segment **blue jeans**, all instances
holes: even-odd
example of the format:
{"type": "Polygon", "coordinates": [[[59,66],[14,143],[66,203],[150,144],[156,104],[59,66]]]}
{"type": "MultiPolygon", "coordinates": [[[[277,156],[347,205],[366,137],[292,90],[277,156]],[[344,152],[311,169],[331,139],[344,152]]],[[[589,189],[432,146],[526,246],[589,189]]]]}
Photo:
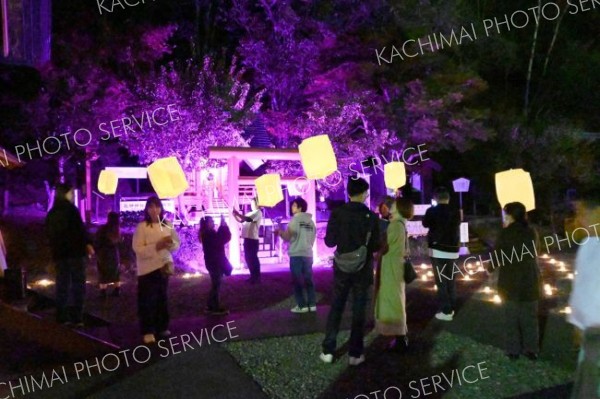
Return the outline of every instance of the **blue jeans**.
{"type": "Polygon", "coordinates": [[[313,257],[298,257],[294,256],[290,258],[290,266],[292,274],[294,287],[294,294],[297,305],[302,308],[309,306],[316,306],[316,302],[314,284],[312,278],[312,269],[313,257]],[[307,296],[307,300],[305,300],[304,293],[304,288],[306,288],[307,296]]]}
{"type": "Polygon", "coordinates": [[[349,343],[349,356],[358,357],[362,355],[364,348],[364,331],[366,320],[366,311],[368,300],[368,290],[373,281],[373,269],[371,265],[367,265],[359,272],[352,274],[345,273],[341,271],[334,266],[334,296],[327,321],[325,338],[322,344],[323,353],[328,354],[334,354],[336,347],[336,343],[340,325],[346,302],[350,291],[352,291],[352,316],[351,333],[349,343]]]}
{"type": "Polygon", "coordinates": [[[83,321],[83,309],[86,287],[86,262],[85,258],[72,258],[68,259],[61,259],[56,261],[56,301],[57,313],[56,318],[59,323],[71,322],[78,323],[83,321]],[[70,315],[68,311],[68,302],[71,294],[74,313],[70,315]]]}

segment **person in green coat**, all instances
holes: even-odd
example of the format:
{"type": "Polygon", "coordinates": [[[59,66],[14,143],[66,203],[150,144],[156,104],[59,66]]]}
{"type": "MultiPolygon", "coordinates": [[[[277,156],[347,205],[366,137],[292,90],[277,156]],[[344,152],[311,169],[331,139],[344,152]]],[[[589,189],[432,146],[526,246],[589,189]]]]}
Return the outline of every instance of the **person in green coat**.
{"type": "Polygon", "coordinates": [[[397,198],[391,210],[391,219],[387,231],[387,237],[381,253],[381,260],[378,271],[380,278],[375,304],[375,331],[382,336],[394,337],[390,343],[389,349],[405,352],[408,347],[406,307],[404,273],[404,257],[408,254],[406,221],[413,217],[414,207],[411,201],[405,198],[397,198]]]}

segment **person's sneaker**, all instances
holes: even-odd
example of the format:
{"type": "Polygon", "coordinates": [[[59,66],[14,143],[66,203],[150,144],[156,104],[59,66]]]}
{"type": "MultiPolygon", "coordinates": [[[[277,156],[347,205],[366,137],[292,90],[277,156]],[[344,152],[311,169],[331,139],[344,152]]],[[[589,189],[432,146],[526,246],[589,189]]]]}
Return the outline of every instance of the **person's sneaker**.
{"type": "Polygon", "coordinates": [[[159,333],[156,335],[160,338],[166,338],[170,337],[172,333],[171,332],[170,330],[166,330],[164,331],[159,333]]]}
{"type": "Polygon", "coordinates": [[[533,352],[527,352],[524,354],[529,360],[533,361],[537,361],[538,359],[538,354],[537,354],[533,352]]]}
{"type": "Polygon", "coordinates": [[[349,359],[349,365],[353,366],[357,366],[361,364],[365,361],[365,357],[366,356],[362,355],[359,357],[354,357],[350,356],[349,359]]]}
{"type": "Polygon", "coordinates": [[[154,334],[145,334],[143,337],[143,343],[146,344],[152,344],[156,342],[156,340],[154,334]]]}
{"type": "Polygon", "coordinates": [[[333,356],[334,355],[330,354],[321,353],[320,356],[319,355],[321,361],[325,363],[332,363],[333,361],[333,356]]]}
{"type": "Polygon", "coordinates": [[[450,313],[451,314],[446,314],[442,312],[440,312],[435,315],[435,317],[436,319],[446,321],[452,321],[453,319],[454,312],[450,313]]]}
{"type": "Polygon", "coordinates": [[[307,307],[302,307],[296,306],[290,310],[292,311],[290,312],[295,313],[305,313],[309,312],[309,308],[307,307]]]}
{"type": "Polygon", "coordinates": [[[227,315],[229,314],[229,310],[223,308],[219,308],[219,309],[209,311],[210,314],[213,315],[220,316],[227,315]]]}
{"type": "Polygon", "coordinates": [[[312,312],[316,312],[317,310],[317,306],[315,305],[311,305],[313,306],[309,306],[309,311],[312,312]]]}

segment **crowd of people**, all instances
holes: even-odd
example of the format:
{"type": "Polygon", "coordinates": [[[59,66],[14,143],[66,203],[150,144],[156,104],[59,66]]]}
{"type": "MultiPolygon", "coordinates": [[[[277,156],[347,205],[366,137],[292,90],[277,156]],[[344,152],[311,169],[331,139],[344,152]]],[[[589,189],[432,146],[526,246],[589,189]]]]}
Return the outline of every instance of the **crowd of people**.
{"type": "MultiPolygon", "coordinates": [[[[413,216],[414,208],[409,199],[387,197],[378,205],[379,216],[365,204],[369,194],[369,185],[364,179],[351,177],[347,185],[348,202],[333,210],[327,223],[325,245],[336,248],[333,261],[333,298],[328,315],[320,359],[327,364],[333,362],[341,320],[350,292],[352,300],[352,318],[349,345],[349,364],[355,366],[364,362],[364,337],[370,286],[375,284],[374,308],[375,332],[390,339],[389,349],[405,353],[409,347],[406,304],[405,258],[410,255],[407,223],[413,216]]],[[[59,185],[56,190],[56,200],[45,221],[57,272],[56,283],[57,322],[81,325],[85,292],[85,258],[97,254],[101,295],[105,297],[108,284],[115,284],[113,295],[119,295],[119,244],[121,240],[118,214],[110,213],[106,224],[99,229],[95,242],[91,240],[77,209],[72,203],[73,189],[67,185],[59,185]],[[68,295],[73,295],[73,313],[67,312],[68,295]]],[[[149,344],[169,335],[168,282],[174,271],[172,254],[180,247],[180,239],[171,222],[166,221],[161,200],[154,196],[147,200],[143,220],[137,225],[133,238],[133,249],[136,253],[138,282],[138,314],[143,342],[149,344]]],[[[538,304],[541,297],[541,275],[536,257],[524,257],[498,268],[498,290],[504,309],[505,353],[513,361],[522,355],[536,361],[540,350],[538,316],[538,304]]],[[[455,281],[439,272],[459,257],[460,214],[451,204],[448,189],[440,188],[434,193],[434,205],[426,211],[421,224],[428,229],[427,241],[437,289],[438,311],[434,318],[451,323],[457,311],[455,281]]],[[[598,348],[600,319],[587,301],[599,304],[597,263],[600,256],[598,240],[589,240],[590,244],[580,248],[576,262],[577,276],[571,296],[572,314],[568,320],[585,332],[577,380],[582,393],[592,386],[600,357],[598,348]]],[[[274,233],[289,243],[289,256],[295,304],[291,311],[295,313],[316,312],[317,306],[312,271],[316,227],[305,200],[299,197],[291,202],[290,211],[293,216],[286,230],[278,228],[274,233]]],[[[223,276],[231,275],[232,266],[226,256],[225,247],[231,239],[231,232],[222,216],[218,228],[211,217],[203,217],[198,238],[203,246],[205,265],[212,281],[205,312],[223,316],[229,311],[220,305],[219,294],[223,276]]],[[[528,224],[525,206],[517,201],[503,206],[504,224],[496,243],[496,250],[509,252],[537,240],[537,231],[528,224]]],[[[250,212],[245,214],[233,209],[234,218],[241,224],[245,259],[252,285],[260,283],[260,262],[258,256],[258,235],[262,213],[255,197],[250,212]]],[[[588,219],[594,220],[600,207],[593,201],[588,201],[588,219]]],[[[0,256],[5,251],[0,237],[0,256]]]]}

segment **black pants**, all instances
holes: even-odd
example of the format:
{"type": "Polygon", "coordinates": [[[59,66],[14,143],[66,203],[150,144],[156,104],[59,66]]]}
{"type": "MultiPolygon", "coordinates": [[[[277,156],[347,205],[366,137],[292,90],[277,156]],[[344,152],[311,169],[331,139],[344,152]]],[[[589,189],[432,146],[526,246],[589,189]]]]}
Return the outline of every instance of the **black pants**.
{"type": "Polygon", "coordinates": [[[138,313],[140,321],[140,326],[142,335],[160,333],[168,330],[169,318],[167,293],[168,281],[169,277],[163,274],[159,269],[146,275],[138,276],[138,313]]]}
{"type": "Polygon", "coordinates": [[[449,259],[435,258],[431,258],[435,281],[437,288],[437,295],[439,310],[445,314],[451,314],[456,308],[456,291],[453,271],[453,267],[455,260],[449,259]]]}
{"type": "Polygon", "coordinates": [[[222,278],[222,273],[210,273],[211,283],[211,291],[210,289],[207,305],[208,310],[214,311],[219,310],[220,306],[219,305],[219,292],[221,284],[222,278]]]}
{"type": "Polygon", "coordinates": [[[326,335],[322,345],[323,353],[328,354],[334,354],[336,347],[336,340],[345,306],[350,291],[352,291],[352,317],[351,334],[349,344],[349,355],[353,357],[360,357],[364,349],[364,331],[366,320],[366,311],[368,299],[368,290],[373,281],[373,271],[372,267],[366,267],[357,273],[352,274],[341,272],[334,266],[334,296],[330,311],[328,316],[326,328],[326,335]]]}
{"type": "Polygon", "coordinates": [[[505,315],[506,349],[507,353],[517,355],[524,352],[539,353],[539,348],[538,306],[538,301],[525,302],[521,302],[506,300],[502,298],[504,303],[505,315]]]}
{"type": "Polygon", "coordinates": [[[245,238],[243,244],[245,261],[250,272],[251,279],[256,281],[260,280],[260,262],[258,256],[259,244],[259,240],[253,239],[245,238]]]}
{"type": "Polygon", "coordinates": [[[74,258],[64,259],[56,261],[56,299],[57,313],[56,318],[59,323],[70,322],[79,323],[83,321],[83,310],[86,288],[86,258],[74,258]],[[71,315],[68,308],[69,296],[72,298],[73,312],[71,315]]]}

